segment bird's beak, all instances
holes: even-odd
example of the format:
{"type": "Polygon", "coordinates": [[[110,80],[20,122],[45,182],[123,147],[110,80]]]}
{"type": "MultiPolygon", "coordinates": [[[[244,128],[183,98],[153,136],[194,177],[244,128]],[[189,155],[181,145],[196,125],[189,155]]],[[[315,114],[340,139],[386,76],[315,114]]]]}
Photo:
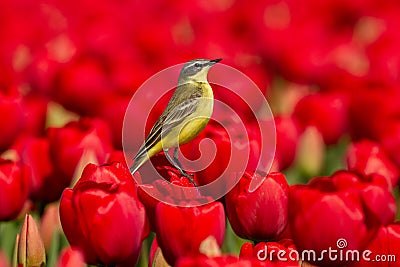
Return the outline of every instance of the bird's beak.
{"type": "Polygon", "coordinates": [[[223,59],[221,58],[216,58],[218,59],[214,59],[209,61],[210,65],[211,66],[221,61],[223,59]]]}

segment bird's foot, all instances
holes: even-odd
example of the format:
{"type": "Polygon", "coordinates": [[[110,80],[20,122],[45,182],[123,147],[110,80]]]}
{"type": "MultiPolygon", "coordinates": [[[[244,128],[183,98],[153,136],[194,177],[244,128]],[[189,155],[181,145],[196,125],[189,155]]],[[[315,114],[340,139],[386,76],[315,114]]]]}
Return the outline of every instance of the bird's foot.
{"type": "Polygon", "coordinates": [[[198,186],[194,180],[194,178],[193,180],[194,174],[190,174],[185,171],[186,170],[180,169],[181,176],[182,175],[187,178],[188,178],[188,179],[195,187],[199,187],[198,186]]]}

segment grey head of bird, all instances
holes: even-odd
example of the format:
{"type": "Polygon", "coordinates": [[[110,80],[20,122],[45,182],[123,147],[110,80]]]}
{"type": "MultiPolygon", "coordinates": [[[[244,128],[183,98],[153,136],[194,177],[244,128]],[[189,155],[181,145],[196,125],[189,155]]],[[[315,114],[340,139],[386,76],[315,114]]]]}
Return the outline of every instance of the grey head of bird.
{"type": "Polygon", "coordinates": [[[207,75],[210,68],[215,64],[222,60],[223,59],[220,58],[211,60],[205,59],[198,59],[192,60],[184,64],[184,65],[180,73],[179,80],[179,84],[181,84],[189,82],[207,82],[207,75]]]}

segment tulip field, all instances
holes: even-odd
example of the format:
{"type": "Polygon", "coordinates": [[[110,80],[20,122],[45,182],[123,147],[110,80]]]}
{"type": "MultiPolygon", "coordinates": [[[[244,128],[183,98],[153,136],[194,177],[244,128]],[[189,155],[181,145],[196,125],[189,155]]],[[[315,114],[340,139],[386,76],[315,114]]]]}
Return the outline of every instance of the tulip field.
{"type": "Polygon", "coordinates": [[[0,0],[0,267],[34,266],[79,267],[83,266],[116,267],[247,267],[332,266],[355,267],[400,267],[400,2],[396,0],[268,0],[120,1],[0,0]],[[214,112],[207,126],[190,142],[181,146],[178,155],[190,176],[185,176],[160,152],[149,160],[133,175],[130,171],[133,156],[168,103],[174,88],[160,88],[171,84],[161,79],[162,73],[176,85],[181,64],[201,57],[219,62],[209,70],[208,79],[214,94],[214,112]],[[212,185],[220,193],[217,197],[205,189],[212,185]],[[153,104],[138,97],[157,97],[153,104]],[[228,115],[227,106],[234,115],[228,115]]]}

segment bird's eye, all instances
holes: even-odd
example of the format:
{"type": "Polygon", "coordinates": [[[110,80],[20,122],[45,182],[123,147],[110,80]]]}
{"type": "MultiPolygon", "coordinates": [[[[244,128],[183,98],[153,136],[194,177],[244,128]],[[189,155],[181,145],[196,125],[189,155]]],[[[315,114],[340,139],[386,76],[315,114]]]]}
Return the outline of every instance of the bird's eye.
{"type": "Polygon", "coordinates": [[[197,68],[201,67],[201,65],[199,63],[195,63],[194,67],[195,66],[197,68]]]}

